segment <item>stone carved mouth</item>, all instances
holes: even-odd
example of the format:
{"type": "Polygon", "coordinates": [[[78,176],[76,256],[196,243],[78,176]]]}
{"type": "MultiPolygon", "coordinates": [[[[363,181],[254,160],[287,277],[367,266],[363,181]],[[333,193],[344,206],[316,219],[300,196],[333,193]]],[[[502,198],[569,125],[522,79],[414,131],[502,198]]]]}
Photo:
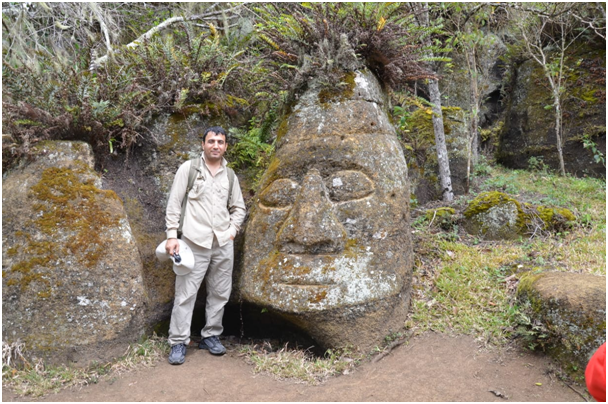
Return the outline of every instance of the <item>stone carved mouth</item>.
{"type": "Polygon", "coordinates": [[[296,278],[292,277],[284,277],[279,280],[278,285],[288,286],[305,287],[332,287],[337,285],[336,282],[330,279],[313,279],[310,277],[300,277],[296,278]]]}
{"type": "Polygon", "coordinates": [[[335,260],[336,255],[285,254],[282,254],[279,260],[279,266],[285,273],[280,276],[278,284],[285,286],[290,286],[306,288],[308,287],[313,288],[323,287],[327,288],[335,286],[337,283],[333,276],[332,272],[328,267],[335,260]],[[326,268],[320,271],[319,268],[326,268]]]}
{"type": "Polygon", "coordinates": [[[277,284],[280,286],[298,287],[301,288],[329,288],[335,286],[335,283],[328,284],[322,283],[302,283],[290,281],[288,282],[281,282],[277,284]]]}

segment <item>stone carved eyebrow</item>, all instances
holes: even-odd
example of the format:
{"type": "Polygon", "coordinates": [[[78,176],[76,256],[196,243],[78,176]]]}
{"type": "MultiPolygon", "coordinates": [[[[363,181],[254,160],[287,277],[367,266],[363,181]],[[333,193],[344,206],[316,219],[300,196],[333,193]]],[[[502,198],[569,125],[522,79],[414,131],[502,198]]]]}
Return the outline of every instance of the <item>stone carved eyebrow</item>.
{"type": "Polygon", "coordinates": [[[276,180],[260,192],[259,199],[263,206],[269,208],[284,208],[289,207],[294,203],[297,192],[300,186],[297,182],[287,178],[281,178],[276,180]]]}

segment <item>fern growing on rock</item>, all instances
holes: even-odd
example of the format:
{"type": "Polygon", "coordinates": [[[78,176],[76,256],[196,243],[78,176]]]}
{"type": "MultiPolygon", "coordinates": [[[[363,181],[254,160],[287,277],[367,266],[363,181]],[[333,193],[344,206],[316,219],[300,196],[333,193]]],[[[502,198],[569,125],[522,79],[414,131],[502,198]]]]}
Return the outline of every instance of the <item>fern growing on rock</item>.
{"type": "Polygon", "coordinates": [[[274,60],[282,76],[294,91],[302,90],[311,80],[325,87],[337,86],[341,82],[345,72],[349,72],[366,67],[372,71],[386,84],[394,88],[402,87],[414,80],[432,76],[421,61],[422,56],[419,38],[420,32],[415,29],[411,22],[412,15],[401,3],[272,3],[253,7],[253,11],[261,18],[257,25],[260,41],[267,47],[267,56],[274,60]]]}

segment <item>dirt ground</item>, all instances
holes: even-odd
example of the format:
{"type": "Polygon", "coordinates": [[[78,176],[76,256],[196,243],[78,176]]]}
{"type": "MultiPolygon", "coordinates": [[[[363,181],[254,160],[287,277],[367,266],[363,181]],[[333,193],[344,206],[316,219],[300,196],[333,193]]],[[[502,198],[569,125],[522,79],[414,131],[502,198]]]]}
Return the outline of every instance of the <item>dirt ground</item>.
{"type": "MultiPolygon", "coordinates": [[[[592,401],[583,386],[565,384],[556,377],[553,364],[546,356],[523,352],[517,349],[481,349],[471,337],[461,336],[452,337],[428,332],[400,346],[378,362],[364,364],[349,374],[331,378],[321,385],[314,386],[288,381],[280,381],[268,375],[256,374],[233,347],[227,345],[228,353],[219,358],[190,345],[185,364],[173,367],[164,360],[155,366],[104,380],[97,384],[75,389],[64,390],[37,400],[52,402],[143,402],[162,401],[195,402],[245,401],[266,402],[351,401],[360,402],[389,401],[397,402],[448,401],[498,402],[503,401],[562,402],[585,401],[583,395],[592,401]]],[[[32,401],[29,397],[21,398],[3,388],[3,401],[32,401]]]]}

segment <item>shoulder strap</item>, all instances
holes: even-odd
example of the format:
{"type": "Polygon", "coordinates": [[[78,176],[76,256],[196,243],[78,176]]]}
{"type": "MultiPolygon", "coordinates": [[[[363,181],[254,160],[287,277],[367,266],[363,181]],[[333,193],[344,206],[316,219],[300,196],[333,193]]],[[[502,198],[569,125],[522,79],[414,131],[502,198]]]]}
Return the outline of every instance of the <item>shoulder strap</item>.
{"type": "Polygon", "coordinates": [[[228,178],[229,180],[229,184],[228,203],[227,207],[230,212],[230,208],[232,200],[232,194],[233,186],[235,178],[235,173],[233,169],[227,166],[226,165],[228,178]]]}
{"type": "Polygon", "coordinates": [[[187,199],[187,195],[193,187],[197,172],[201,164],[201,157],[199,156],[191,160],[191,164],[189,172],[187,189],[186,192],[186,197],[187,199]]]}
{"type": "Polygon", "coordinates": [[[182,231],[185,213],[188,199],[188,195],[194,184],[197,172],[201,162],[201,157],[199,156],[190,160],[191,163],[188,178],[188,182],[186,192],[182,201],[180,218],[179,225],[177,232],[178,234],[178,238],[181,238],[182,231]]]}

